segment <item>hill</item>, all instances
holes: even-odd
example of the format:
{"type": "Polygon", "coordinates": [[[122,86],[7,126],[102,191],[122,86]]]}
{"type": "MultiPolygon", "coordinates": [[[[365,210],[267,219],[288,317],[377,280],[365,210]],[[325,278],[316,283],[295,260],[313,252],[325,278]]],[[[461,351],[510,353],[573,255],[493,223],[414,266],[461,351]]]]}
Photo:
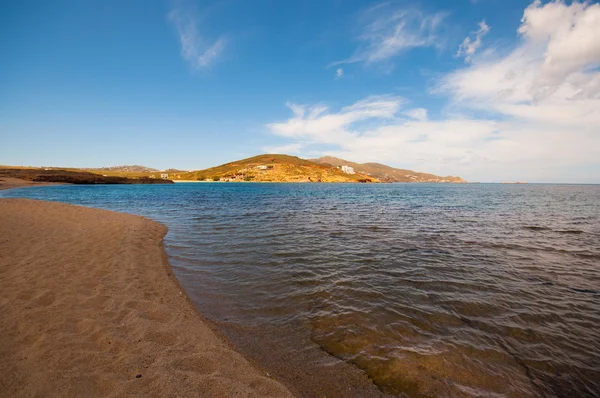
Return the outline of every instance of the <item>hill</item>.
{"type": "Polygon", "coordinates": [[[6,176],[12,174],[19,178],[41,181],[47,181],[83,183],[155,183],[161,180],[226,181],[285,182],[451,182],[455,183],[466,182],[459,177],[448,176],[442,177],[431,174],[396,168],[377,163],[357,163],[333,157],[324,157],[309,160],[282,154],[267,154],[230,162],[219,166],[197,171],[187,171],[175,169],[160,170],[138,165],[132,165],[85,169],[48,167],[42,168],[0,166],[6,176]],[[344,172],[353,170],[342,170],[342,166],[348,166],[354,169],[355,174],[344,172]]]}
{"type": "Polygon", "coordinates": [[[51,168],[18,168],[2,167],[0,170],[0,177],[6,177],[17,178],[29,181],[44,182],[53,182],[77,184],[157,184],[174,183],[170,180],[145,177],[135,178],[131,178],[116,176],[110,176],[102,175],[85,171],[79,171],[51,168]]]}
{"type": "Polygon", "coordinates": [[[101,171],[116,172],[139,173],[146,173],[157,172],[159,170],[139,165],[121,165],[123,166],[118,166],[106,167],[90,169],[88,170],[101,171]]]}
{"type": "Polygon", "coordinates": [[[212,168],[180,174],[180,179],[185,180],[228,181],[284,182],[376,182],[376,179],[359,173],[355,174],[347,174],[340,169],[329,164],[318,163],[293,156],[277,154],[266,154],[231,162],[212,168]]]}
{"type": "Polygon", "coordinates": [[[353,167],[356,172],[373,177],[383,182],[438,182],[465,183],[466,181],[459,177],[449,176],[442,177],[427,173],[417,172],[411,170],[395,168],[377,163],[357,163],[333,157],[327,156],[316,159],[312,159],[313,162],[335,166],[348,166],[353,167]]]}
{"type": "Polygon", "coordinates": [[[180,173],[185,173],[189,172],[187,170],[183,170],[171,168],[164,170],[160,170],[161,173],[169,173],[173,174],[180,173]]]}

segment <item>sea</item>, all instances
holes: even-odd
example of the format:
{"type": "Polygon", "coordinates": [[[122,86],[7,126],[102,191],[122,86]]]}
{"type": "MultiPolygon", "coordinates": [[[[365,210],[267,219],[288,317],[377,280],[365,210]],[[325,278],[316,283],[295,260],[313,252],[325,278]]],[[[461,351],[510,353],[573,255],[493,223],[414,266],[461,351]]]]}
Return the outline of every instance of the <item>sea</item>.
{"type": "Polygon", "coordinates": [[[163,242],[175,274],[202,315],[256,365],[288,386],[300,396],[509,397],[600,397],[600,185],[490,184],[296,184],[274,183],[180,183],[169,185],[70,185],[23,188],[0,192],[0,197],[20,197],[62,202],[141,215],[166,225],[170,229],[163,242]]]}

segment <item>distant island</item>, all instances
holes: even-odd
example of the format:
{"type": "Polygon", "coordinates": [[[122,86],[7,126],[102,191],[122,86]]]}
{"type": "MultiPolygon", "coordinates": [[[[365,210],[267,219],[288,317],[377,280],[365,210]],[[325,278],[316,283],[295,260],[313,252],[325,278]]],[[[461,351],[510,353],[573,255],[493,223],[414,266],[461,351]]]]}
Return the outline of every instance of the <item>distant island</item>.
{"type": "Polygon", "coordinates": [[[174,169],[160,170],[144,166],[134,165],[82,169],[54,167],[45,167],[41,168],[0,166],[0,176],[26,179],[32,181],[73,183],[80,184],[142,184],[167,183],[188,181],[221,182],[335,182],[357,183],[402,182],[465,183],[462,178],[453,176],[438,176],[431,174],[396,168],[377,163],[357,163],[333,157],[324,157],[309,160],[282,154],[266,154],[231,162],[203,170],[189,171],[174,169]]]}

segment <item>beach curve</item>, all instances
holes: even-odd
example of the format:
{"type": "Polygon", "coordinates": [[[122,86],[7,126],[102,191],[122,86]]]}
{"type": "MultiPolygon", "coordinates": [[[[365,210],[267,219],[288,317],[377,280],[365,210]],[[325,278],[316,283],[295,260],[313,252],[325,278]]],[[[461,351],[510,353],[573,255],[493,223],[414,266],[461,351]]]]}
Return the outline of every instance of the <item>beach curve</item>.
{"type": "Polygon", "coordinates": [[[162,224],[137,216],[59,203],[24,199],[0,199],[0,390],[8,396],[85,396],[274,397],[293,396],[284,385],[268,376],[240,354],[203,319],[174,276],[162,244],[167,228],[162,224]]]}

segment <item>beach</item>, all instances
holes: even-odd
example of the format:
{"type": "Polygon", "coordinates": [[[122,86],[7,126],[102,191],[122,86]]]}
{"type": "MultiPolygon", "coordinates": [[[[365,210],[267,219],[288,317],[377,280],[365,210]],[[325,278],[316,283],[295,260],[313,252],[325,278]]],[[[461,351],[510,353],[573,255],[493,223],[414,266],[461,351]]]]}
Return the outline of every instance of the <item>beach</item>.
{"type": "MultiPolygon", "coordinates": [[[[161,242],[168,229],[161,224],[137,216],[64,204],[24,199],[0,199],[0,391],[6,396],[139,396],[280,397],[293,396],[287,388],[246,359],[199,314],[173,274],[161,242]]],[[[13,181],[2,181],[3,185],[18,184],[13,181]]]]}

